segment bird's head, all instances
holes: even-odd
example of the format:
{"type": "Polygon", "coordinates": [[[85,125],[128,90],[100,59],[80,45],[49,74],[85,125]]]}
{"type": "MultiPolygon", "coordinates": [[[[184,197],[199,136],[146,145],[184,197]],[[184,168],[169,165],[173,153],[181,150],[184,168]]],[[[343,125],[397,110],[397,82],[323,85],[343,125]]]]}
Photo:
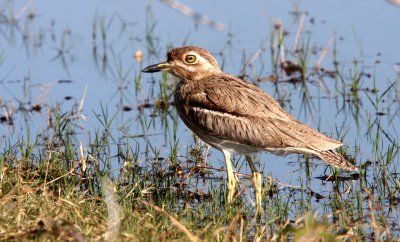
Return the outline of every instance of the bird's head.
{"type": "Polygon", "coordinates": [[[149,66],[143,69],[142,72],[153,73],[153,72],[166,71],[170,72],[173,75],[181,79],[188,80],[196,80],[220,73],[222,72],[218,64],[213,55],[209,53],[206,49],[198,47],[192,46],[187,46],[171,49],[167,54],[167,60],[163,62],[149,66]]]}

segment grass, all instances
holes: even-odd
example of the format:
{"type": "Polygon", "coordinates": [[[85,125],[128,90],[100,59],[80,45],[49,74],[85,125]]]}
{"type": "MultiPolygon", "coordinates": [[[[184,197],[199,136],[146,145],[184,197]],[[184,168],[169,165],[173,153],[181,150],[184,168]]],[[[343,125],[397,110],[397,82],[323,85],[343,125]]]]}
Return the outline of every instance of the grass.
{"type": "MultiPolygon", "coordinates": [[[[98,71],[102,74],[107,73],[116,90],[111,100],[116,99],[117,109],[104,99],[94,110],[84,110],[86,90],[82,91],[82,98],[72,103],[63,102],[34,104],[31,84],[23,85],[22,96],[17,106],[14,99],[6,100],[1,98],[1,130],[14,135],[0,137],[0,241],[41,241],[45,240],[90,241],[116,240],[127,241],[242,241],[267,240],[328,241],[399,240],[399,221],[400,184],[398,175],[399,151],[396,121],[398,117],[398,79],[390,80],[381,91],[377,88],[378,66],[368,75],[366,66],[355,63],[350,67],[337,59],[335,37],[319,49],[312,41],[312,36],[304,30],[304,14],[300,17],[293,47],[287,44],[293,42],[283,23],[278,21],[270,28],[270,53],[262,49],[247,60],[243,60],[242,75],[262,86],[265,80],[272,80],[276,91],[275,97],[289,110],[307,110],[305,117],[324,107],[325,99],[337,107],[338,116],[353,123],[356,131],[339,125],[333,135],[342,139],[355,133],[361,133],[373,149],[361,147],[357,139],[340,150],[361,167],[358,175],[343,173],[335,169],[320,165],[311,157],[299,156],[291,170],[292,182],[284,182],[264,173],[263,178],[263,215],[256,219],[253,197],[248,172],[243,157],[235,157],[235,162],[242,186],[231,205],[226,205],[225,168],[216,161],[215,151],[210,155],[208,148],[185,131],[183,137],[178,115],[173,106],[174,81],[166,74],[144,78],[130,63],[127,67],[120,58],[123,54],[111,47],[107,32],[116,21],[107,21],[105,16],[94,19],[92,34],[94,62],[103,60],[98,71]],[[264,67],[263,59],[271,59],[270,75],[248,72],[259,66],[264,67]],[[86,128],[82,119],[92,114],[96,119],[94,128],[86,128]],[[31,122],[36,112],[41,112],[45,123],[31,122]],[[144,93],[145,99],[138,101],[130,98],[132,93],[144,93]],[[333,56],[332,63],[323,65],[328,52],[333,56]],[[16,127],[20,132],[12,133],[16,127]],[[325,93],[326,86],[330,93],[325,93]]],[[[159,45],[152,16],[148,15],[150,19],[146,27],[147,50],[143,56],[151,59],[158,53],[159,45]]],[[[59,58],[73,54],[69,44],[70,33],[64,33],[60,39],[59,58]]],[[[257,157],[262,167],[263,156],[257,157]]],[[[141,68],[142,58],[136,58],[141,68]]]]}

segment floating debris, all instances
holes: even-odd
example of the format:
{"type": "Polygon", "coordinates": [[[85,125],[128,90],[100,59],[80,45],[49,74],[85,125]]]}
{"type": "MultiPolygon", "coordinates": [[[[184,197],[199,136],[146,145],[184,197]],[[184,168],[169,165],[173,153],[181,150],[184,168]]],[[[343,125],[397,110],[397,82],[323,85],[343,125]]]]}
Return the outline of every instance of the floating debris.
{"type": "Polygon", "coordinates": [[[37,105],[33,105],[31,108],[31,111],[41,112],[42,106],[39,104],[35,104],[37,105]]]}
{"type": "Polygon", "coordinates": [[[128,106],[123,106],[122,109],[122,111],[128,112],[132,110],[132,107],[128,106]]]}
{"type": "Polygon", "coordinates": [[[60,84],[64,84],[63,83],[69,84],[73,82],[72,80],[58,80],[59,85],[60,84]]]}
{"type": "Polygon", "coordinates": [[[348,176],[343,176],[327,175],[315,177],[317,179],[324,181],[343,181],[354,180],[358,180],[360,176],[360,174],[359,173],[355,173],[348,176]]]}

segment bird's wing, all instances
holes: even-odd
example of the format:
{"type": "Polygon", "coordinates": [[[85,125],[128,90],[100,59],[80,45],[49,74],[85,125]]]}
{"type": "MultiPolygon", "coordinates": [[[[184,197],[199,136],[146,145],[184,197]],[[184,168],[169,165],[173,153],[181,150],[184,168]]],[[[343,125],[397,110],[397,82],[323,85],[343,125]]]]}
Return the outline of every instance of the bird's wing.
{"type": "Polygon", "coordinates": [[[286,120],[292,118],[275,100],[261,89],[249,83],[231,75],[217,75],[212,78],[208,77],[206,81],[201,81],[198,95],[194,96],[192,101],[204,106],[206,108],[216,109],[226,113],[240,116],[255,117],[273,118],[286,120]]]}
{"type": "Polygon", "coordinates": [[[274,99],[259,88],[238,78],[229,75],[225,76],[218,75],[213,78],[208,77],[206,82],[204,79],[196,83],[196,92],[187,97],[189,106],[189,115],[191,122],[195,122],[200,125],[202,130],[206,130],[209,134],[225,140],[234,140],[242,143],[260,147],[279,148],[294,147],[324,150],[334,149],[340,146],[341,142],[331,139],[309,127],[299,122],[283,109],[274,99]]]}

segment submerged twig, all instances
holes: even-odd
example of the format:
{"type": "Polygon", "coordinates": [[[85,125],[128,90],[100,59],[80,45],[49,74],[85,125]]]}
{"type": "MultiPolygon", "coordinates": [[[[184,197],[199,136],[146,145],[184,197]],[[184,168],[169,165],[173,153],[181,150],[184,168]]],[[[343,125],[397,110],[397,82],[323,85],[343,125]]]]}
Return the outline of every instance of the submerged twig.
{"type": "Polygon", "coordinates": [[[298,47],[298,43],[300,42],[300,37],[304,26],[305,14],[306,13],[302,13],[301,15],[300,22],[298,26],[294,42],[292,49],[293,53],[294,52],[296,51],[298,47]]]}
{"type": "Polygon", "coordinates": [[[320,56],[318,60],[315,63],[313,67],[313,68],[316,72],[324,59],[325,59],[326,55],[328,52],[335,38],[335,33],[328,41],[328,42],[325,47],[322,51],[320,56]]]}
{"type": "Polygon", "coordinates": [[[195,22],[212,28],[218,31],[223,31],[225,27],[224,24],[215,21],[206,16],[200,14],[196,12],[191,8],[186,5],[183,4],[178,1],[174,0],[159,0],[162,2],[166,4],[172,8],[177,10],[184,15],[189,17],[195,20],[195,22]]]}

